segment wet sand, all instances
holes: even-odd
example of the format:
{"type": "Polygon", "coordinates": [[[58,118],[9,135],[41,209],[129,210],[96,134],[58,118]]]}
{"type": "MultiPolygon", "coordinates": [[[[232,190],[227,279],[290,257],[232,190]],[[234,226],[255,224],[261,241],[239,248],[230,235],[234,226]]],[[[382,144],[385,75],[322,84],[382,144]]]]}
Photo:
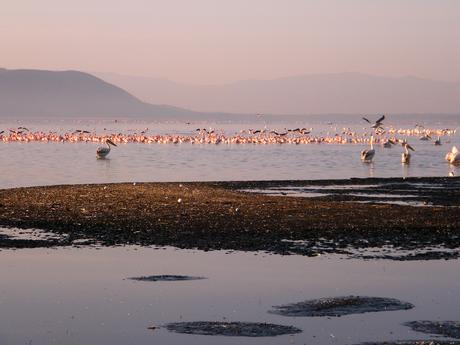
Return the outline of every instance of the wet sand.
{"type": "MultiPolygon", "coordinates": [[[[449,248],[460,248],[460,190],[458,178],[414,178],[410,179],[364,179],[313,181],[280,181],[193,183],[133,183],[36,187],[0,190],[0,226],[24,228],[38,228],[65,235],[61,241],[49,241],[50,246],[75,244],[77,240],[87,239],[105,245],[118,245],[129,244],[171,246],[182,248],[241,250],[261,250],[284,254],[316,255],[322,253],[347,253],[347,249],[392,246],[403,249],[414,249],[440,245],[449,248]],[[425,191],[422,200],[448,206],[416,207],[385,204],[359,203],[336,197],[314,198],[274,196],[238,191],[249,188],[264,189],[274,186],[351,184],[380,184],[388,186],[395,183],[406,183],[440,185],[444,187],[425,191]],[[302,246],[293,246],[292,241],[305,241],[302,246]]],[[[0,247],[15,247],[11,239],[0,237],[0,247]]]]}

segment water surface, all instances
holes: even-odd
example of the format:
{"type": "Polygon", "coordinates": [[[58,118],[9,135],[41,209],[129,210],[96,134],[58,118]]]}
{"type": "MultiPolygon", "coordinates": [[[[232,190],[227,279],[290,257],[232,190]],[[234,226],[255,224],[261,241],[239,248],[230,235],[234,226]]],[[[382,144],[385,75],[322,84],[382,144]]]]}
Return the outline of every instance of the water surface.
{"type": "Polygon", "coordinates": [[[297,256],[284,256],[247,253],[202,252],[183,250],[128,247],[112,248],[80,248],[0,250],[0,276],[0,344],[108,344],[112,345],[139,344],[255,344],[349,344],[363,341],[428,338],[400,324],[414,320],[458,320],[460,307],[460,281],[458,277],[458,260],[418,262],[370,261],[343,259],[337,256],[312,258],[297,256]],[[323,297],[348,295],[376,296],[397,298],[415,304],[413,310],[371,313],[339,317],[287,317],[266,313],[273,306],[323,297]],[[170,333],[164,328],[149,331],[148,326],[184,321],[226,321],[265,322],[294,326],[304,330],[301,334],[266,338],[252,338],[201,336],[170,333]],[[152,274],[182,274],[209,278],[203,280],[172,282],[141,282],[129,280],[125,278],[152,274]]]}

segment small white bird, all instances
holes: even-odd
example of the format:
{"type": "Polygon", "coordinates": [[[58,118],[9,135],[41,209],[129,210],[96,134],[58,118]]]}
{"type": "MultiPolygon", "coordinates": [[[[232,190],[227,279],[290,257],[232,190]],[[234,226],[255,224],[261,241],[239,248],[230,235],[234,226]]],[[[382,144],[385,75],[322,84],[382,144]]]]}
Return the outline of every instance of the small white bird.
{"type": "Polygon", "coordinates": [[[365,149],[361,151],[360,156],[361,160],[364,162],[368,163],[372,162],[372,160],[375,154],[375,151],[373,147],[373,136],[371,136],[370,143],[370,149],[365,149]]]}
{"type": "Polygon", "coordinates": [[[106,147],[99,147],[97,148],[96,155],[98,159],[102,159],[106,157],[110,152],[111,148],[110,145],[114,146],[118,146],[109,139],[106,139],[105,144],[108,146],[106,147]]]}
{"type": "Polygon", "coordinates": [[[409,151],[409,149],[413,151],[415,151],[415,149],[408,144],[406,140],[403,140],[401,143],[404,149],[404,151],[401,156],[401,163],[405,164],[409,164],[410,162],[411,155],[409,151]]]}
{"type": "Polygon", "coordinates": [[[460,153],[456,146],[453,146],[450,152],[446,154],[445,159],[451,164],[460,164],[460,153]]]}

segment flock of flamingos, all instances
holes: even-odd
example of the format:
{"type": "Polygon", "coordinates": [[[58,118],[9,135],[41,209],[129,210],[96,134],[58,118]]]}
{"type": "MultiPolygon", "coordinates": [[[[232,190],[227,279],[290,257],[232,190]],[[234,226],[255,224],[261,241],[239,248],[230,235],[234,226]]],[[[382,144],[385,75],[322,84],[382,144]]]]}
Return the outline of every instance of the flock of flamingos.
{"type": "MultiPolygon", "coordinates": [[[[96,152],[97,158],[104,158],[110,153],[111,147],[121,143],[174,144],[184,143],[199,144],[329,144],[365,144],[371,146],[367,149],[362,150],[360,154],[361,160],[366,163],[372,162],[375,155],[374,144],[382,145],[385,149],[400,144],[403,149],[401,156],[401,163],[410,164],[411,152],[416,150],[407,142],[407,137],[417,137],[421,140],[432,140],[435,145],[442,146],[441,137],[446,136],[451,137],[456,133],[456,129],[431,129],[418,125],[410,129],[397,129],[392,127],[384,128],[385,115],[373,122],[365,117],[361,118],[369,125],[369,131],[362,134],[358,133],[350,128],[336,129],[334,134],[326,134],[312,135],[312,128],[304,128],[286,129],[282,131],[270,130],[266,128],[256,130],[250,129],[241,131],[232,135],[227,136],[221,131],[203,128],[197,128],[193,134],[186,135],[172,134],[150,134],[148,127],[138,133],[126,134],[121,133],[113,134],[99,134],[85,130],[78,129],[71,132],[61,133],[55,132],[31,131],[25,127],[0,131],[0,141],[5,143],[14,142],[67,142],[71,143],[82,142],[104,143],[106,146],[99,147],[96,152]],[[404,135],[405,139],[399,139],[395,137],[404,135]]],[[[454,146],[445,156],[445,160],[452,164],[460,164],[460,151],[454,146]]]]}

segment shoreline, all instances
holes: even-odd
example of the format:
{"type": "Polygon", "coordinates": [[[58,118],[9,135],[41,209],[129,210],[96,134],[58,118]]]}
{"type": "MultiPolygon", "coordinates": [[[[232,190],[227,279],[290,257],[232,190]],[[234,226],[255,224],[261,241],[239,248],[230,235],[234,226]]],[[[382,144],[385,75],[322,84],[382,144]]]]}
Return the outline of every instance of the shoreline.
{"type": "MultiPolygon", "coordinates": [[[[0,227],[36,228],[63,235],[66,239],[59,242],[51,241],[48,246],[71,245],[85,239],[109,246],[130,244],[168,246],[188,249],[262,251],[283,254],[298,254],[312,256],[325,253],[351,254],[350,249],[356,250],[388,246],[405,250],[415,250],[438,246],[453,249],[460,249],[460,213],[456,209],[460,204],[460,178],[433,177],[429,178],[368,178],[364,179],[297,181],[255,181],[160,183],[129,183],[68,185],[12,188],[0,190],[0,227]],[[357,186],[371,184],[388,189],[412,186],[413,192],[418,192],[423,201],[436,203],[431,207],[419,207],[359,202],[359,197],[346,195],[342,193],[320,197],[302,197],[276,196],[239,191],[243,189],[264,189],[276,187],[315,187],[328,188],[333,185],[357,186]]],[[[14,241],[0,236],[0,249],[14,246],[14,241]]]]}

